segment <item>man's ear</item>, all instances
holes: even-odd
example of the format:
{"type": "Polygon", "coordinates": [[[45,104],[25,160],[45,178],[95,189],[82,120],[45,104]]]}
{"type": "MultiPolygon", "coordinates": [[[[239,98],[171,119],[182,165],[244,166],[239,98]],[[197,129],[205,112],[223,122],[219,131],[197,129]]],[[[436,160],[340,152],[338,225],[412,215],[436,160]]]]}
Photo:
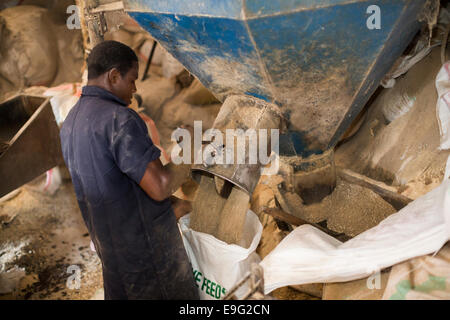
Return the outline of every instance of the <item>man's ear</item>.
{"type": "Polygon", "coordinates": [[[108,73],[108,79],[110,83],[114,85],[115,84],[120,80],[121,75],[118,69],[116,68],[112,68],[108,73]]]}

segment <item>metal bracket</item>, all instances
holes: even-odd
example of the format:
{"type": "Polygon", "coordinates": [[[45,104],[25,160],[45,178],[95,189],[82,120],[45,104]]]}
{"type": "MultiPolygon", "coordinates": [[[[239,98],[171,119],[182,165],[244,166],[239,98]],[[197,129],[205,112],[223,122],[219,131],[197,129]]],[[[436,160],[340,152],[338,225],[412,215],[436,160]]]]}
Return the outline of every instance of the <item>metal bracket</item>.
{"type": "Polygon", "coordinates": [[[223,300],[244,300],[248,299],[252,300],[255,299],[260,300],[265,298],[264,291],[264,280],[263,271],[262,267],[258,264],[252,263],[251,267],[251,271],[246,274],[247,275],[233,287],[224,298],[223,300]],[[245,285],[249,286],[246,292],[241,298],[237,298],[235,294],[237,290],[245,285]]]}
{"type": "Polygon", "coordinates": [[[98,43],[103,41],[104,34],[108,31],[108,25],[107,20],[105,16],[105,12],[107,13],[117,11],[124,11],[124,5],[122,1],[117,1],[112,3],[101,5],[97,7],[92,7],[86,6],[84,12],[86,23],[88,27],[89,37],[91,41],[93,47],[98,43]]]}
{"type": "Polygon", "coordinates": [[[107,31],[107,27],[103,12],[100,12],[94,13],[87,8],[86,9],[86,21],[88,24],[91,23],[96,24],[96,26],[94,26],[95,30],[98,30],[99,34],[99,35],[103,36],[106,32],[107,31]]]}

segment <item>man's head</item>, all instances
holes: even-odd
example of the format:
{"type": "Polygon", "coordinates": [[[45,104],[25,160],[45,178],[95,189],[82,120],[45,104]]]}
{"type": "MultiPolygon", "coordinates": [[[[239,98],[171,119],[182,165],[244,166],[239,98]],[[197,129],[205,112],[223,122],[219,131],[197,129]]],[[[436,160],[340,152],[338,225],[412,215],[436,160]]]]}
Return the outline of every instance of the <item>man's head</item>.
{"type": "Polygon", "coordinates": [[[87,60],[88,66],[88,85],[93,85],[101,87],[109,91],[129,105],[133,94],[136,90],[135,81],[138,76],[138,58],[132,49],[122,43],[115,41],[105,41],[94,47],[87,60]]]}

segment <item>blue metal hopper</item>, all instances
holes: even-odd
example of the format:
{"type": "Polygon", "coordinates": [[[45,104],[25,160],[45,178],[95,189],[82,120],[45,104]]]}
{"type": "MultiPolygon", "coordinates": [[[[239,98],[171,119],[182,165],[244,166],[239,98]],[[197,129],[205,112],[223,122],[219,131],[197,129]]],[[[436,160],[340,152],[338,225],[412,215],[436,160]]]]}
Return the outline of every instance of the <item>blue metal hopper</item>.
{"type": "Polygon", "coordinates": [[[229,95],[244,94],[257,97],[279,105],[288,124],[286,133],[280,137],[280,154],[285,155],[307,157],[314,154],[320,154],[334,146],[373,93],[384,75],[410,42],[419,29],[418,15],[424,5],[425,0],[250,0],[125,0],[125,10],[165,48],[222,101],[229,95]],[[367,22],[371,14],[366,11],[371,4],[380,7],[381,29],[368,29],[367,22]]]}

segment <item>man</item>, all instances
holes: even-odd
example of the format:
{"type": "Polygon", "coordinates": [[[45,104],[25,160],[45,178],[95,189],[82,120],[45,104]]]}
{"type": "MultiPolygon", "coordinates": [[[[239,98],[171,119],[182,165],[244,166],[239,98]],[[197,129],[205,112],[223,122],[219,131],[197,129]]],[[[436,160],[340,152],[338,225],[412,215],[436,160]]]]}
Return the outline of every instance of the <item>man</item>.
{"type": "Polygon", "coordinates": [[[88,81],[77,104],[71,110],[63,124],[60,134],[65,162],[70,172],[81,212],[102,263],[105,294],[105,299],[199,299],[190,263],[184,248],[169,197],[171,176],[159,161],[160,151],[152,142],[144,122],[135,111],[127,108],[136,89],[135,82],[138,76],[138,60],[134,52],[126,45],[113,41],[105,41],[94,47],[88,59],[88,81]]]}

